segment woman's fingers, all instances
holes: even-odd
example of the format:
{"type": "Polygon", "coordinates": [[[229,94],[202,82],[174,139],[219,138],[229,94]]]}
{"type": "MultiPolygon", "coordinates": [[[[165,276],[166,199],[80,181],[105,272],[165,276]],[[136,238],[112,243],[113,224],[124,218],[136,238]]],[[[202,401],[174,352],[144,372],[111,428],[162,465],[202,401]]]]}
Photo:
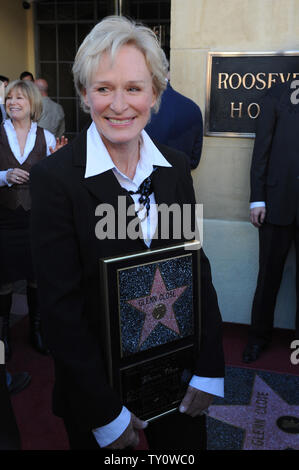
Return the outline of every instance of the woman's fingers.
{"type": "Polygon", "coordinates": [[[8,171],[6,177],[9,184],[23,184],[28,182],[29,180],[29,172],[26,171],[18,168],[14,168],[16,169],[10,170],[8,171]]]}

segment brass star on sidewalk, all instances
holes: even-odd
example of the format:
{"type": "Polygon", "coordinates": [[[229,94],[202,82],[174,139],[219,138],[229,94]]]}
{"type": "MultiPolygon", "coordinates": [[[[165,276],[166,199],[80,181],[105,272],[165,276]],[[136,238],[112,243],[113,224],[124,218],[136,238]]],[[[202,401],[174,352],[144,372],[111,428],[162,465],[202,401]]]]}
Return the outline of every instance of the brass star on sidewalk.
{"type": "Polygon", "coordinates": [[[188,286],[179,287],[171,290],[167,290],[159,268],[157,266],[150,294],[151,295],[127,301],[132,306],[145,314],[144,322],[141,333],[139,343],[139,349],[158,324],[160,323],[176,333],[178,335],[180,335],[180,331],[177,322],[173,308],[173,304],[175,303],[188,286]]]}

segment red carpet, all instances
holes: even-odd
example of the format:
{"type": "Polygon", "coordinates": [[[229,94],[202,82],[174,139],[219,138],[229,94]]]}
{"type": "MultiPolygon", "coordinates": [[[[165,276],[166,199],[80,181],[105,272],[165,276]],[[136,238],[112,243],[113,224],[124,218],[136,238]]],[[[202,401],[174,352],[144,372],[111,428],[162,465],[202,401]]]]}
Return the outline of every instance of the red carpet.
{"type": "Polygon", "coordinates": [[[228,323],[224,323],[223,328],[223,341],[226,365],[238,366],[238,367],[271,371],[284,374],[290,374],[299,375],[299,365],[292,365],[290,358],[290,354],[294,351],[289,347],[294,338],[294,333],[292,330],[280,329],[274,329],[272,343],[270,348],[264,352],[262,356],[257,361],[252,364],[244,364],[242,361],[242,352],[247,342],[247,336],[248,326],[239,324],[228,323]]]}
{"type": "Polygon", "coordinates": [[[51,411],[51,396],[54,373],[52,360],[48,356],[43,356],[37,353],[31,348],[28,338],[28,316],[16,324],[12,329],[12,342],[13,354],[12,358],[7,365],[7,368],[11,373],[15,372],[26,371],[31,375],[32,379],[30,384],[25,390],[18,394],[12,396],[12,402],[21,437],[22,447],[23,450],[63,450],[68,449],[68,443],[63,424],[61,420],[53,415],[51,411]]]}
{"type": "MultiPolygon", "coordinates": [[[[54,416],[51,411],[51,397],[54,378],[54,369],[52,360],[48,356],[43,356],[34,351],[28,341],[29,331],[28,315],[12,328],[12,341],[13,355],[7,366],[8,371],[12,373],[17,372],[26,371],[31,375],[32,379],[30,385],[23,391],[11,397],[13,407],[21,436],[22,450],[68,450],[68,441],[62,420],[54,416]]],[[[147,445],[144,433],[140,433],[140,443],[137,449],[147,449],[147,445]]]]}
{"type": "MultiPolygon", "coordinates": [[[[37,353],[30,346],[28,340],[28,317],[25,317],[12,328],[12,336],[13,356],[7,367],[10,372],[27,371],[32,377],[32,382],[24,391],[12,397],[12,402],[21,436],[23,450],[68,450],[68,444],[62,421],[51,413],[51,394],[53,382],[53,367],[52,360],[37,353]]],[[[261,359],[251,366],[260,370],[277,371],[275,372],[299,375],[299,366],[293,366],[290,361],[290,344],[292,340],[292,332],[285,330],[275,330],[273,342],[271,349],[265,353],[261,359]]],[[[226,364],[243,367],[245,366],[241,361],[241,355],[247,339],[247,326],[227,323],[224,327],[224,345],[226,364]]],[[[139,449],[146,449],[146,442],[142,433],[139,449]]]]}

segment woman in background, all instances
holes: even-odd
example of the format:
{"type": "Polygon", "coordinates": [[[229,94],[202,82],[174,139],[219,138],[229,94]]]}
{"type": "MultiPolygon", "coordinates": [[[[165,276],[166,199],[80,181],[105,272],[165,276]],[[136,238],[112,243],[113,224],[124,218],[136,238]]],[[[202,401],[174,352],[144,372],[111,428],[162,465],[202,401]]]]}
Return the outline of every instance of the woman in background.
{"type": "Polygon", "coordinates": [[[27,298],[30,321],[30,336],[33,347],[42,354],[47,352],[42,340],[40,332],[40,318],[37,305],[37,287],[32,267],[29,230],[31,204],[29,190],[29,179],[31,167],[39,161],[52,153],[66,143],[66,139],[56,140],[54,136],[48,131],[38,127],[36,123],[42,113],[42,101],[40,93],[35,84],[29,81],[16,80],[7,86],[6,91],[5,105],[8,118],[2,124],[0,128],[0,258],[1,262],[0,277],[0,319],[1,323],[0,338],[5,344],[6,361],[11,357],[11,348],[9,334],[9,320],[12,301],[13,283],[18,280],[27,280],[27,298]]]}

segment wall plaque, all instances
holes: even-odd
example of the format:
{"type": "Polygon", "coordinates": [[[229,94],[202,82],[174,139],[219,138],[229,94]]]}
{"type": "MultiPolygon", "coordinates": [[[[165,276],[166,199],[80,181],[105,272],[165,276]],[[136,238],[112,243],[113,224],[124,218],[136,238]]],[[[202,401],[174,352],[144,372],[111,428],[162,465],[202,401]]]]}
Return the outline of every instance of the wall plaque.
{"type": "Polygon", "coordinates": [[[244,53],[234,52],[227,53],[211,52],[208,56],[206,100],[205,127],[205,135],[210,136],[243,137],[255,137],[255,121],[260,112],[259,101],[264,92],[276,84],[288,81],[299,80],[299,51],[291,51],[289,52],[265,52],[261,53],[253,52],[244,53]]]}

